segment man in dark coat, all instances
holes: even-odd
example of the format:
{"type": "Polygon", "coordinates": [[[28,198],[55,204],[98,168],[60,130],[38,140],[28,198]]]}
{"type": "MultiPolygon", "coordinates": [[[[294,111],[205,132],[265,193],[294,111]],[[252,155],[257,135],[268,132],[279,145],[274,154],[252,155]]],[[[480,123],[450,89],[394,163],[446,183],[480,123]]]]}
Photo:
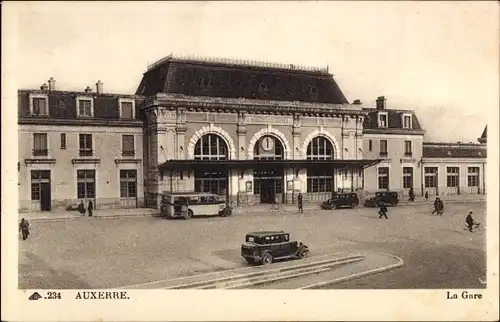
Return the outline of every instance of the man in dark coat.
{"type": "Polygon", "coordinates": [[[409,193],[409,201],[413,201],[411,202],[415,201],[415,196],[413,188],[410,188],[409,193]]]}
{"type": "Polygon", "coordinates": [[[438,213],[439,215],[443,215],[444,211],[444,204],[442,200],[440,199],[439,198],[438,207],[438,213]]]}
{"type": "Polygon", "coordinates": [[[298,211],[301,213],[303,213],[303,197],[301,193],[299,193],[297,197],[298,205],[298,211]]]}
{"type": "Polygon", "coordinates": [[[85,207],[83,201],[83,199],[78,206],[78,208],[77,208],[81,215],[85,215],[86,209],[85,211],[85,207]]]}
{"type": "Polygon", "coordinates": [[[387,205],[386,207],[385,203],[381,202],[380,207],[380,209],[378,213],[379,215],[379,219],[382,219],[382,217],[385,217],[385,219],[388,219],[387,214],[387,210],[388,212],[387,205]]]}
{"type": "Polygon", "coordinates": [[[29,222],[23,218],[22,218],[20,223],[19,226],[19,231],[21,231],[23,240],[25,240],[28,238],[29,232],[29,222]]]}
{"type": "Polygon", "coordinates": [[[90,217],[92,217],[93,208],[93,204],[92,200],[89,200],[88,207],[89,218],[90,217]]]}
{"type": "Polygon", "coordinates": [[[425,197],[426,201],[428,201],[429,195],[427,191],[425,193],[425,197]]]}
{"type": "Polygon", "coordinates": [[[439,214],[440,198],[438,197],[437,196],[434,202],[434,209],[432,213],[432,214],[436,213],[439,214]]]}
{"type": "Polygon", "coordinates": [[[473,228],[474,221],[472,217],[472,213],[474,212],[470,211],[465,221],[468,227],[468,229],[471,233],[472,231],[472,226],[473,228]]]}

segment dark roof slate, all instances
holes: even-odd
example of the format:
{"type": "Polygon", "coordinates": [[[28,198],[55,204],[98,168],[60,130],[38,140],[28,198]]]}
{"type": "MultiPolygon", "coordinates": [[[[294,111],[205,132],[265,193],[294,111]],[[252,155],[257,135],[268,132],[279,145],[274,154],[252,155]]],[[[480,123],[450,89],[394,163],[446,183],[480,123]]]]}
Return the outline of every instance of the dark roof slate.
{"type": "Polygon", "coordinates": [[[214,62],[169,59],[145,73],[136,93],[140,95],[151,96],[161,92],[191,96],[204,96],[285,101],[296,101],[338,104],[345,104],[349,103],[337,84],[332,75],[325,72],[297,70],[289,70],[271,67],[258,67],[242,65],[233,65],[214,62]]]}
{"type": "Polygon", "coordinates": [[[48,96],[49,118],[56,119],[77,119],[76,102],[76,96],[94,97],[94,119],[119,119],[119,113],[118,98],[135,98],[135,113],[136,119],[142,119],[142,114],[141,105],[145,98],[134,95],[110,94],[103,94],[69,91],[57,91],[27,90],[23,89],[18,91],[18,117],[31,117],[30,112],[30,106],[29,97],[30,93],[37,94],[44,94],[48,96]]]}
{"type": "Polygon", "coordinates": [[[364,119],[363,125],[364,129],[379,129],[383,130],[383,128],[379,128],[378,123],[378,112],[388,112],[388,129],[403,129],[402,116],[404,114],[412,114],[412,129],[407,130],[423,130],[415,113],[411,110],[399,110],[389,109],[379,110],[372,108],[364,108],[363,110],[368,112],[368,115],[364,119]]]}
{"type": "Polygon", "coordinates": [[[487,158],[487,150],[485,146],[478,144],[452,143],[441,143],[423,142],[423,157],[426,158],[487,158]]]}

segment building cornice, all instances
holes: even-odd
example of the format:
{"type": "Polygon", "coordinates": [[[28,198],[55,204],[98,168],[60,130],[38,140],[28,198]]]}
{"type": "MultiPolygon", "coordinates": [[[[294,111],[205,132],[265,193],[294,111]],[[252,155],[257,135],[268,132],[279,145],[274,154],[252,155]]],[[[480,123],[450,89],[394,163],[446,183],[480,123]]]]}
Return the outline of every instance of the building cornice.
{"type": "Polygon", "coordinates": [[[143,127],[145,123],[141,120],[125,120],[113,119],[109,120],[97,119],[58,119],[43,117],[18,117],[18,125],[52,125],[56,126],[58,125],[81,126],[93,126],[116,127],[143,127]]]}
{"type": "Polygon", "coordinates": [[[425,130],[406,129],[400,128],[381,128],[377,129],[365,128],[363,130],[363,134],[372,134],[393,135],[415,135],[422,136],[425,134],[425,130]]]}
{"type": "Polygon", "coordinates": [[[290,114],[295,114],[293,113],[329,116],[335,115],[339,116],[341,115],[364,116],[368,114],[356,105],[350,104],[333,104],[317,103],[281,101],[246,99],[240,99],[217,97],[210,97],[188,96],[177,94],[168,94],[160,93],[146,100],[144,107],[147,108],[159,106],[165,106],[173,109],[178,108],[185,108],[189,110],[210,110],[212,109],[224,111],[235,112],[244,111],[250,113],[265,113],[290,114]]]}

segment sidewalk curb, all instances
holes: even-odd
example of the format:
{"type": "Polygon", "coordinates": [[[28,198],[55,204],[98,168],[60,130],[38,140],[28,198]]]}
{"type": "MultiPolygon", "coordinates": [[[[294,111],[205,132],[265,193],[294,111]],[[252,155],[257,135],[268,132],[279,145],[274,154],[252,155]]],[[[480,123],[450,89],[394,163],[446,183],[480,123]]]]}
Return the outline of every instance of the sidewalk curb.
{"type": "Polygon", "coordinates": [[[96,216],[88,217],[90,216],[72,217],[50,218],[37,218],[29,219],[29,222],[52,222],[69,221],[92,220],[98,219],[98,220],[121,219],[126,218],[130,218],[153,217],[161,217],[157,214],[131,214],[129,215],[117,215],[119,216],[113,215],[96,216]]]}
{"type": "Polygon", "coordinates": [[[331,280],[313,284],[298,288],[303,290],[312,289],[329,285],[337,284],[343,282],[345,282],[359,278],[373,275],[390,270],[404,266],[404,260],[400,257],[394,255],[382,253],[377,253],[379,254],[388,256],[398,260],[398,263],[387,266],[381,267],[363,272],[357,273],[331,280]]]}

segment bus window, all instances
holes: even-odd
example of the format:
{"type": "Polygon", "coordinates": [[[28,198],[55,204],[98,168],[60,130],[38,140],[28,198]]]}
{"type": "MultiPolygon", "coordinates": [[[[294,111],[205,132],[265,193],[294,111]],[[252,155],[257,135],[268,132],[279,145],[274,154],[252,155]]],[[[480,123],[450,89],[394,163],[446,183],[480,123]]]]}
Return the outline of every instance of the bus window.
{"type": "Polygon", "coordinates": [[[207,202],[210,204],[212,204],[216,202],[216,200],[214,196],[211,196],[207,197],[207,202]]]}

